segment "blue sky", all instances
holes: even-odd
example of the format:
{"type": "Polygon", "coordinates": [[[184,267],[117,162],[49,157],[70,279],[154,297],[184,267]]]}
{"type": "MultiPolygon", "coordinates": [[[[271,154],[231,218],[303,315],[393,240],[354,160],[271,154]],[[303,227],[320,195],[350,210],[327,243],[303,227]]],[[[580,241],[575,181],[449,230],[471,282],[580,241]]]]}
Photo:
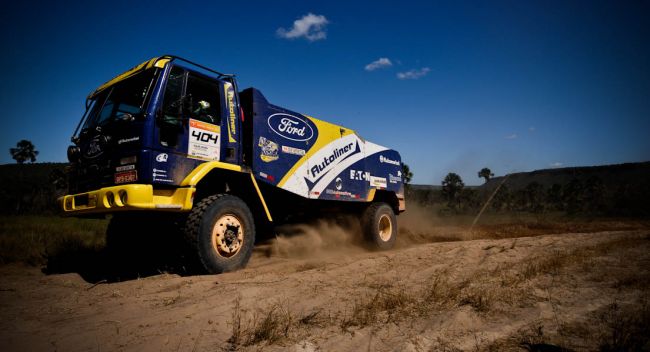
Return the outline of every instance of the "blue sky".
{"type": "Polygon", "coordinates": [[[19,139],[30,139],[39,151],[38,162],[64,162],[69,138],[84,110],[84,99],[89,92],[117,74],[149,58],[166,53],[180,55],[223,72],[237,73],[241,87],[256,86],[272,103],[352,128],[371,141],[397,149],[415,173],[414,183],[439,184],[448,172],[458,172],[467,184],[481,184],[476,172],[487,165],[495,174],[555,167],[650,161],[650,1],[630,1],[413,1],[340,2],[336,1],[156,2],[41,2],[7,3],[0,14],[0,36],[4,50],[0,58],[6,79],[0,85],[1,126],[0,131],[0,163],[13,163],[8,151],[19,139]],[[366,66],[383,58],[374,70],[366,66]]]}

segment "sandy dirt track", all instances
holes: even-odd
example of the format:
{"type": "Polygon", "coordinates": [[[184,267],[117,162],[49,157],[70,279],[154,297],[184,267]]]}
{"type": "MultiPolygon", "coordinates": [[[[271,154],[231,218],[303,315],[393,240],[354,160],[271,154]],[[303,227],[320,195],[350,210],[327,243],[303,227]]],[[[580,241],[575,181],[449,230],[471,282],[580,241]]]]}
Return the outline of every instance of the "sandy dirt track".
{"type": "Polygon", "coordinates": [[[340,351],[523,350],[521,343],[543,342],[581,350],[594,350],[608,338],[607,312],[623,315],[647,313],[648,284],[650,277],[650,230],[575,233],[494,240],[475,240],[404,245],[387,252],[367,252],[350,244],[344,252],[327,248],[304,252],[302,246],[313,245],[313,239],[290,239],[259,247],[245,270],[220,275],[182,277],[164,274],[122,282],[91,284],[76,274],[43,275],[38,269],[12,265],[0,267],[0,345],[3,351],[209,351],[234,349],[253,350],[340,351]],[[268,317],[269,326],[264,327],[259,323],[268,317]]]}

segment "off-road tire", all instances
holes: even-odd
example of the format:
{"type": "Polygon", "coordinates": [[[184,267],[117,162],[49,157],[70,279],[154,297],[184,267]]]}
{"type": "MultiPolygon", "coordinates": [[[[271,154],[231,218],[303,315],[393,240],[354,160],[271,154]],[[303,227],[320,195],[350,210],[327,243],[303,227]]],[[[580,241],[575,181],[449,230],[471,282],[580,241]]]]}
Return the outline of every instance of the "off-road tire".
{"type": "Polygon", "coordinates": [[[393,210],[388,204],[381,202],[370,204],[364,211],[361,218],[361,227],[365,238],[370,248],[377,250],[387,250],[392,248],[395,244],[397,233],[397,223],[395,214],[393,210]]]}
{"type": "Polygon", "coordinates": [[[199,259],[207,273],[216,274],[232,271],[245,267],[251,256],[255,241],[255,227],[252,215],[247,205],[238,197],[227,194],[219,194],[204,198],[194,206],[188,217],[185,228],[185,237],[196,250],[199,259]],[[237,251],[231,256],[227,257],[226,253],[222,253],[213,233],[216,225],[222,227],[224,223],[216,224],[219,220],[223,221],[228,218],[239,224],[236,231],[241,231],[242,238],[238,243],[237,251]]]}
{"type": "Polygon", "coordinates": [[[189,267],[186,257],[187,249],[183,242],[173,217],[164,217],[159,214],[122,213],[124,214],[114,214],[108,225],[106,233],[106,253],[108,257],[110,269],[114,274],[123,278],[153,274],[165,271],[181,273],[186,273],[189,267]]]}

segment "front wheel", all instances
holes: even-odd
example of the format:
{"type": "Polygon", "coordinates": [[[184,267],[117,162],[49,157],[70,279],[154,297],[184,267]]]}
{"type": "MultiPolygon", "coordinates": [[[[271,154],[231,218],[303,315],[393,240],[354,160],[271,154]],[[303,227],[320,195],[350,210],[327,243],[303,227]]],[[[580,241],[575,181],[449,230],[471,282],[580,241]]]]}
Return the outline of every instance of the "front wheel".
{"type": "Polygon", "coordinates": [[[255,228],[252,215],[248,207],[240,198],[226,194],[221,194],[208,197],[196,204],[187,221],[186,230],[186,236],[196,249],[199,259],[208,273],[215,274],[232,271],[245,267],[251,256],[255,240],[255,228]]]}
{"type": "Polygon", "coordinates": [[[393,247],[396,240],[397,232],[397,223],[395,214],[393,210],[388,204],[381,202],[377,203],[374,203],[367,207],[364,212],[361,219],[361,224],[364,235],[372,248],[374,249],[385,250],[390,249],[393,247]]]}

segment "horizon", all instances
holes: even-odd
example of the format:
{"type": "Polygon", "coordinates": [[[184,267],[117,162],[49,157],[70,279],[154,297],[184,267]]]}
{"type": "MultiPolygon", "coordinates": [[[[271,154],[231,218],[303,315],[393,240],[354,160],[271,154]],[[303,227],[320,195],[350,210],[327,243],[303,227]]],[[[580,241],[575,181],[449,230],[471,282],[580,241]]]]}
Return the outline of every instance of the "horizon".
{"type": "MultiPolygon", "coordinates": [[[[541,171],[560,171],[564,169],[575,169],[586,168],[603,167],[622,166],[620,165],[639,164],[650,163],[650,159],[646,161],[630,162],[626,162],[614,164],[590,165],[585,165],[565,167],[560,167],[520,171],[499,175],[494,175],[489,179],[492,180],[502,178],[510,175],[522,173],[524,174],[529,173],[533,173],[541,171]]],[[[0,166],[27,165],[44,164],[67,164],[67,161],[61,162],[43,161],[41,162],[37,161],[35,162],[27,162],[20,164],[15,162],[13,163],[6,163],[0,164],[0,166]]],[[[413,183],[415,182],[408,183],[412,186],[424,186],[441,187],[442,179],[438,184],[434,183],[413,183]]],[[[481,184],[467,184],[463,178],[466,187],[479,187],[487,183],[482,179],[481,184]]]]}
{"type": "Polygon", "coordinates": [[[44,3],[35,12],[29,4],[11,3],[1,17],[3,43],[12,50],[0,58],[4,67],[10,68],[8,83],[0,88],[0,105],[5,113],[0,131],[0,164],[14,164],[8,151],[21,139],[31,140],[40,153],[36,162],[65,162],[69,138],[83,113],[85,96],[105,81],[152,57],[171,52],[219,71],[236,73],[242,88],[257,86],[271,103],[350,128],[371,141],[398,150],[415,175],[412,184],[440,184],[447,173],[457,172],[468,185],[481,185],[477,172],[485,166],[498,175],[556,168],[609,165],[650,161],[650,46],[650,29],[645,23],[650,3],[582,2],[555,3],[502,1],[489,3],[408,2],[399,7],[382,2],[345,4],[322,2],[295,5],[289,2],[207,5],[191,2],[170,10],[167,1],[154,6],[118,1],[110,6],[44,3]],[[144,13],[152,21],[140,21],[144,13]]]}

